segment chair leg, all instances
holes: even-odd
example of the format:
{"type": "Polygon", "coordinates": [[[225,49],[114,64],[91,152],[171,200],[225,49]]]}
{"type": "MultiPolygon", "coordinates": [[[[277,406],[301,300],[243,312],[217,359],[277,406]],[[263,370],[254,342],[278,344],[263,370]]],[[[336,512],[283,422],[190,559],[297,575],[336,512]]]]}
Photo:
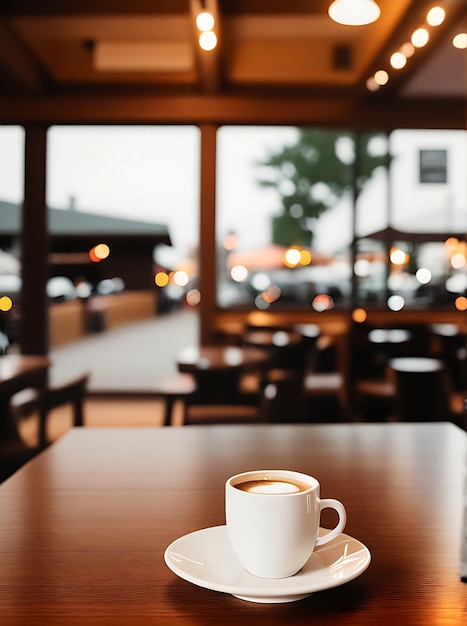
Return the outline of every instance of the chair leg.
{"type": "Polygon", "coordinates": [[[77,427],[83,427],[84,423],[83,408],[82,398],[78,398],[74,403],[74,426],[77,427]]]}
{"type": "Polygon", "coordinates": [[[39,448],[42,450],[46,448],[48,444],[46,431],[47,417],[48,411],[46,407],[43,402],[40,402],[39,409],[39,419],[38,436],[39,448]]]}
{"type": "Polygon", "coordinates": [[[170,426],[172,422],[172,416],[173,412],[174,400],[173,396],[166,396],[165,401],[165,409],[164,426],[170,426]]]}

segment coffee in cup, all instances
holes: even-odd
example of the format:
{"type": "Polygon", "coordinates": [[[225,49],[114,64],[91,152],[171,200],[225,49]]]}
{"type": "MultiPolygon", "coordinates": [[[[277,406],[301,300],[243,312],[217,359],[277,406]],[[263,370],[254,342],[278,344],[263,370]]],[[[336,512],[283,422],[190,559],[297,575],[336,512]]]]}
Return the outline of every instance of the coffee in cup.
{"type": "Polygon", "coordinates": [[[233,550],[243,567],[250,573],[256,576],[266,578],[284,578],[296,574],[308,560],[315,548],[329,542],[343,532],[346,522],[346,512],[342,503],[333,499],[320,499],[320,485],[316,479],[303,473],[287,470],[257,470],[235,475],[227,480],[225,488],[225,498],[227,531],[233,550]],[[339,518],[336,527],[323,536],[318,536],[321,510],[331,507],[337,511],[339,518]]]}
{"type": "Polygon", "coordinates": [[[275,494],[294,493],[307,490],[310,486],[308,484],[297,480],[287,480],[280,478],[271,478],[266,476],[258,479],[245,481],[234,485],[235,488],[246,492],[253,493],[275,494]]]}

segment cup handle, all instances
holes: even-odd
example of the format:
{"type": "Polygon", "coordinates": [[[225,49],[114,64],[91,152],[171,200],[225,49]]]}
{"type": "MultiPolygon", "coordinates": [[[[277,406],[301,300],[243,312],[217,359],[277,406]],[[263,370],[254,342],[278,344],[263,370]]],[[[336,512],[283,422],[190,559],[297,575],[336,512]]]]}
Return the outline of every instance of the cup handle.
{"type": "Polygon", "coordinates": [[[346,511],[343,505],[340,501],[333,499],[321,499],[320,502],[320,512],[326,508],[332,508],[336,510],[339,516],[339,519],[336,527],[324,536],[318,538],[316,542],[315,546],[319,546],[327,543],[342,533],[345,527],[347,519],[346,511]]]}

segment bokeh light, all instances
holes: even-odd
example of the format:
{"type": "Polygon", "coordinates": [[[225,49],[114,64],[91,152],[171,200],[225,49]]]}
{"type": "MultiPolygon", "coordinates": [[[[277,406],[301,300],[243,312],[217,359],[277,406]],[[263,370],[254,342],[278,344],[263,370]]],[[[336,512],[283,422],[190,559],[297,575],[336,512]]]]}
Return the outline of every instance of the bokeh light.
{"type": "Polygon", "coordinates": [[[460,269],[465,266],[466,262],[466,258],[462,252],[457,252],[459,253],[454,254],[451,259],[451,266],[455,269],[460,269]]]}
{"type": "Polygon", "coordinates": [[[431,281],[432,277],[432,275],[429,269],[424,267],[418,269],[415,276],[419,283],[423,284],[427,284],[431,281]]]}
{"type": "Polygon", "coordinates": [[[428,43],[429,39],[429,35],[428,31],[424,28],[420,28],[413,32],[411,39],[412,44],[417,48],[424,47],[428,43]]]}
{"type": "Polygon", "coordinates": [[[108,245],[104,243],[100,243],[93,247],[89,252],[89,256],[92,262],[99,262],[107,258],[110,254],[110,249],[108,245]]]}
{"type": "Polygon", "coordinates": [[[196,20],[196,24],[197,28],[201,31],[207,31],[211,30],[214,26],[215,21],[213,15],[207,11],[203,11],[197,15],[196,20]]]}
{"type": "Polygon", "coordinates": [[[456,34],[453,38],[452,43],[455,48],[460,49],[467,49],[467,33],[465,32],[464,32],[456,34]]]}
{"type": "Polygon", "coordinates": [[[460,296],[456,298],[455,303],[455,308],[460,311],[466,311],[467,309],[467,298],[464,296],[460,296]]]}
{"type": "Polygon", "coordinates": [[[246,267],[242,265],[236,265],[231,269],[230,274],[232,279],[236,282],[243,282],[247,279],[248,275],[248,271],[246,267]]]}
{"type": "Polygon", "coordinates": [[[409,258],[410,258],[408,254],[402,250],[398,248],[392,248],[390,252],[390,260],[392,264],[397,265],[402,265],[406,264],[409,260],[409,258]]]}
{"type": "Polygon", "coordinates": [[[399,295],[393,295],[388,298],[387,303],[388,308],[393,311],[399,311],[403,309],[405,305],[405,301],[403,297],[399,295]]]}
{"type": "Polygon", "coordinates": [[[376,81],[374,77],[372,76],[367,79],[366,84],[367,89],[371,92],[375,92],[379,90],[380,86],[376,81]]]}
{"type": "Polygon", "coordinates": [[[388,83],[389,79],[389,75],[387,71],[383,70],[379,70],[377,71],[376,71],[373,77],[377,85],[382,86],[386,85],[388,83]]]}
{"type": "Polygon", "coordinates": [[[395,69],[402,69],[407,63],[407,59],[405,55],[401,52],[400,51],[392,54],[390,58],[390,65],[395,69]]]}
{"type": "Polygon", "coordinates": [[[183,287],[187,285],[189,281],[189,276],[187,272],[183,270],[176,270],[173,275],[173,279],[175,284],[181,287],[183,287]]]}
{"type": "Polygon", "coordinates": [[[274,285],[270,285],[267,289],[268,290],[263,291],[262,296],[266,302],[271,303],[276,301],[280,298],[281,294],[281,290],[278,286],[274,285]]]}
{"type": "Polygon", "coordinates": [[[312,260],[312,255],[310,251],[308,250],[301,250],[300,253],[300,265],[304,266],[309,265],[311,264],[312,260]]]}
{"type": "Polygon", "coordinates": [[[211,51],[216,47],[217,43],[217,38],[214,32],[209,30],[201,33],[199,37],[199,44],[202,49],[206,51],[211,51]]]}
{"type": "Polygon", "coordinates": [[[262,295],[263,294],[260,294],[256,296],[255,301],[255,307],[261,310],[267,310],[271,304],[265,300],[262,295]]]}
{"type": "Polygon", "coordinates": [[[166,272],[160,271],[155,276],[155,284],[159,287],[164,287],[168,284],[169,280],[169,276],[166,272]]]}
{"type": "Polygon", "coordinates": [[[367,312],[365,309],[361,308],[357,308],[352,311],[352,320],[356,323],[364,323],[367,319],[367,312]]]}
{"type": "Polygon", "coordinates": [[[13,305],[13,303],[12,299],[8,296],[4,296],[0,297],[0,311],[5,312],[6,312],[12,309],[13,305]]]}
{"type": "Polygon", "coordinates": [[[284,264],[288,267],[293,268],[291,267],[295,267],[300,264],[301,258],[301,251],[294,247],[287,249],[284,258],[284,264]]]}
{"type": "Polygon", "coordinates": [[[415,49],[412,43],[408,42],[406,42],[401,46],[400,51],[407,59],[412,57],[415,53],[415,49]]]}
{"type": "Polygon", "coordinates": [[[433,6],[429,11],[427,15],[427,23],[431,26],[438,26],[444,22],[445,16],[445,11],[442,7],[438,6],[433,6]]]}
{"type": "Polygon", "coordinates": [[[198,306],[201,300],[201,294],[199,290],[197,289],[190,289],[186,295],[186,301],[189,306],[193,307],[198,306]]]}
{"type": "Polygon", "coordinates": [[[312,303],[312,307],[315,311],[320,312],[333,309],[334,307],[334,301],[332,297],[327,294],[319,294],[313,299],[312,303]]]}

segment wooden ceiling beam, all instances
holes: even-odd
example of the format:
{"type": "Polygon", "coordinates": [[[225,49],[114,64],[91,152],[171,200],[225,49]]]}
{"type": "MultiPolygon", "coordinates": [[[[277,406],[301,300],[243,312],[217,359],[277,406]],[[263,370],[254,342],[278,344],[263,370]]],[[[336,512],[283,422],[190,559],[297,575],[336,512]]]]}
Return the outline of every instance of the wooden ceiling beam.
{"type": "Polygon", "coordinates": [[[389,102],[350,102],[345,98],[309,98],[305,97],[200,95],[196,96],[129,96],[57,95],[36,97],[0,97],[0,124],[192,124],[197,125],[205,123],[219,125],[225,124],[290,125],[389,131],[396,128],[428,128],[467,129],[467,98],[426,100],[420,99],[400,100],[389,102]]]}
{"type": "Polygon", "coordinates": [[[8,25],[4,20],[0,18],[0,85],[7,84],[10,92],[37,94],[44,90],[44,79],[41,71],[35,61],[10,29],[8,25]]]}
{"type": "Polygon", "coordinates": [[[186,14],[189,9],[189,0],[130,0],[87,0],[41,0],[2,0],[2,5],[0,9],[0,14],[8,16],[74,16],[93,15],[106,16],[121,15],[186,14]]]}

